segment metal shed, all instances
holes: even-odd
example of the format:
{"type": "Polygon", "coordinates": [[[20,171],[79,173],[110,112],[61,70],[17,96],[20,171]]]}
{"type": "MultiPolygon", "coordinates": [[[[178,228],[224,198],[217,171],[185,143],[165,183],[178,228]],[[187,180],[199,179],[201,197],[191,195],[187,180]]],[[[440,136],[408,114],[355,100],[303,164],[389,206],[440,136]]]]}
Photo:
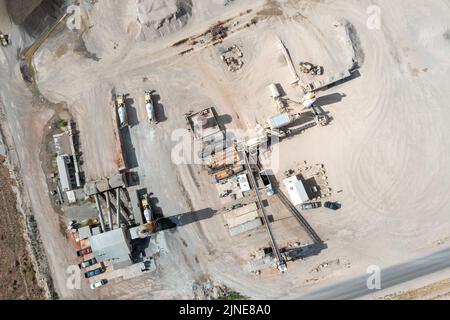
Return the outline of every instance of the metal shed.
{"type": "Polygon", "coordinates": [[[310,200],[305,189],[303,183],[295,176],[293,176],[283,180],[283,183],[285,187],[294,206],[298,205],[310,200]]]}
{"type": "Polygon", "coordinates": [[[269,117],[268,123],[271,129],[278,129],[286,126],[290,124],[291,122],[291,120],[289,114],[286,112],[284,112],[277,115],[270,118],[269,117]]]}
{"type": "Polygon", "coordinates": [[[72,190],[71,178],[70,177],[69,164],[71,163],[71,159],[70,158],[67,154],[62,154],[64,155],[58,155],[57,158],[57,163],[59,178],[63,191],[67,191],[72,190]]]}

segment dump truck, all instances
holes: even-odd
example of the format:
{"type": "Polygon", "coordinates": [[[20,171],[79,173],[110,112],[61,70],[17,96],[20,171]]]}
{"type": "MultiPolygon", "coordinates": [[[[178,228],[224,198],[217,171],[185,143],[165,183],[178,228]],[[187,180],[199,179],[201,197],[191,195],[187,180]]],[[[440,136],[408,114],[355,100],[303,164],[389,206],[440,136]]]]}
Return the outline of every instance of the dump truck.
{"type": "Polygon", "coordinates": [[[145,103],[146,110],[149,123],[152,124],[156,124],[157,122],[156,117],[155,108],[152,101],[152,92],[147,90],[144,95],[145,103]]]}
{"type": "Polygon", "coordinates": [[[299,66],[300,71],[307,74],[310,73],[313,75],[323,75],[324,69],[322,66],[314,65],[312,63],[308,62],[301,62],[300,61],[299,66]]]}
{"type": "Polygon", "coordinates": [[[119,124],[120,128],[123,128],[127,126],[128,124],[128,119],[127,115],[126,106],[124,102],[124,96],[121,94],[117,94],[115,97],[115,103],[119,119],[119,124]]]}

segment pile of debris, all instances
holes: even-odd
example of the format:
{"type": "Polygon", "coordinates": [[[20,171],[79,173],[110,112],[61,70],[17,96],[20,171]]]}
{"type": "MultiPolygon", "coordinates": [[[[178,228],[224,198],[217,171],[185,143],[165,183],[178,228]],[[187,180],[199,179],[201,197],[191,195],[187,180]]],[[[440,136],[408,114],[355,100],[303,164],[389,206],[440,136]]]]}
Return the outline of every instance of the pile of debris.
{"type": "Polygon", "coordinates": [[[324,71],[324,68],[321,66],[311,64],[313,63],[307,62],[300,62],[299,65],[300,71],[307,74],[310,73],[313,75],[323,75],[324,71]]]}
{"type": "Polygon", "coordinates": [[[194,300],[206,300],[219,299],[227,296],[230,291],[231,290],[224,285],[220,284],[215,284],[209,279],[208,279],[202,283],[196,282],[194,283],[192,288],[194,295],[194,300]]]}
{"type": "Polygon", "coordinates": [[[243,53],[240,48],[236,45],[227,48],[222,51],[221,59],[225,62],[228,67],[228,71],[234,72],[242,68],[244,63],[242,57],[243,59],[243,53]]]}

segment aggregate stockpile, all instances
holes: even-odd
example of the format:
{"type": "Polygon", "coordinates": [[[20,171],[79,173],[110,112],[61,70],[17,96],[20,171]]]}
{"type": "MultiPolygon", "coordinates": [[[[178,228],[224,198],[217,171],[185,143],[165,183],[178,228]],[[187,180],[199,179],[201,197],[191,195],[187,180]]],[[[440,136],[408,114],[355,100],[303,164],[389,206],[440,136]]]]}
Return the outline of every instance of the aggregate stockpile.
{"type": "Polygon", "coordinates": [[[101,5],[92,5],[87,14],[90,23],[90,27],[86,28],[82,37],[88,51],[100,58],[106,60],[117,55],[127,52],[133,43],[153,40],[167,36],[183,28],[189,21],[192,15],[192,0],[155,0],[115,1],[102,1],[101,5]],[[105,19],[116,22],[112,24],[104,23],[105,19]],[[112,46],[116,50],[111,50],[112,46]]]}
{"type": "Polygon", "coordinates": [[[192,7],[193,5],[192,0],[185,0],[181,1],[177,0],[138,0],[136,4],[137,8],[137,20],[141,26],[141,32],[140,37],[144,39],[150,39],[155,38],[158,36],[164,36],[183,27],[189,20],[192,14],[192,7]]]}

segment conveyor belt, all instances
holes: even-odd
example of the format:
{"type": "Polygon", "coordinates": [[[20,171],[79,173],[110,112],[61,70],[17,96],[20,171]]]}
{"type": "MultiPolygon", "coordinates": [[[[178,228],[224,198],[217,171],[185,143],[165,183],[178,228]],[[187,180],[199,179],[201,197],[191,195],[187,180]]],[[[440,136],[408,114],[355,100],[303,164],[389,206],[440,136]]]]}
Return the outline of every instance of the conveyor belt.
{"type": "Polygon", "coordinates": [[[324,243],[311,226],[301,214],[298,209],[297,209],[280,189],[279,188],[276,192],[276,193],[278,197],[285,206],[290,210],[293,215],[298,221],[302,227],[306,230],[308,234],[314,242],[315,243],[317,244],[324,243]]]}
{"type": "Polygon", "coordinates": [[[285,261],[280,252],[278,248],[270,226],[270,223],[263,205],[261,199],[254,176],[249,164],[248,157],[246,152],[241,150],[240,152],[245,162],[245,166],[247,170],[250,177],[250,181],[252,185],[255,190],[259,205],[262,211],[265,224],[271,243],[272,249],[276,257],[279,269],[283,272],[285,269],[286,265],[285,261]]]}

